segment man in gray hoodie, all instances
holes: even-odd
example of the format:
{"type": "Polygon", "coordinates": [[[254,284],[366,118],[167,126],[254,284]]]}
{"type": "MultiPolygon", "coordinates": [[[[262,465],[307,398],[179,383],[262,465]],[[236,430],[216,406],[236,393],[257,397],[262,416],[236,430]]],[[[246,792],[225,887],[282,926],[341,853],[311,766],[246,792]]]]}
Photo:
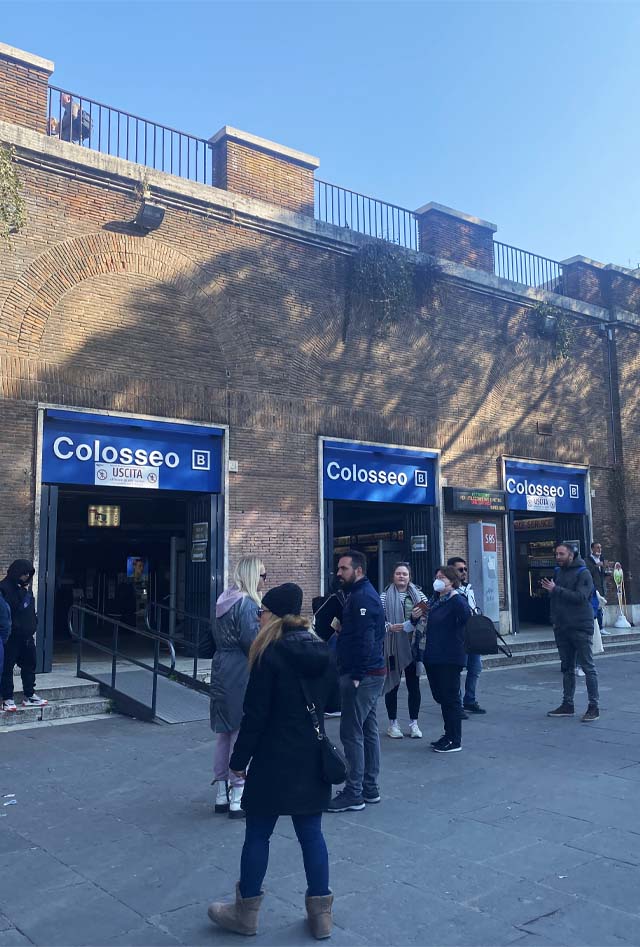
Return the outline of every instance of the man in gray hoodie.
{"type": "Polygon", "coordinates": [[[541,584],[550,594],[551,616],[557,648],[560,656],[563,679],[563,700],[558,708],[548,713],[550,717],[566,717],[574,715],[575,674],[576,660],[585,673],[588,698],[588,709],[582,717],[583,723],[599,719],[598,678],[593,659],[594,609],[591,601],[594,589],[592,577],[582,558],[568,545],[560,542],[555,549],[556,568],[553,579],[543,579],[541,584]]]}

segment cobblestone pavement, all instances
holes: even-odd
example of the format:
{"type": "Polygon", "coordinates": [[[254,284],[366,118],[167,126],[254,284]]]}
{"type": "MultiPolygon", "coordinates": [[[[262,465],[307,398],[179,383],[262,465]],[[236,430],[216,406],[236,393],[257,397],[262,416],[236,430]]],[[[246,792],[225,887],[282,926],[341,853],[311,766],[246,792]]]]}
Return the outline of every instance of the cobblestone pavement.
{"type": "MultiPolygon", "coordinates": [[[[640,943],[640,654],[599,659],[603,717],[593,724],[544,716],[560,699],[560,677],[557,664],[484,672],[478,694],[489,712],[464,724],[463,753],[443,757],[431,752],[428,741],[441,735],[439,714],[423,688],[422,740],[383,740],[382,804],[359,812],[324,816],[335,901],[334,945],[607,945],[640,943]]],[[[237,945],[241,939],[212,927],[205,908],[211,899],[233,891],[244,827],[212,812],[212,738],[206,723],[159,727],[116,716],[104,721],[0,735],[0,945],[237,945]]],[[[292,945],[313,943],[303,923],[304,874],[290,820],[282,818],[275,833],[257,944],[292,945]]],[[[577,710],[587,707],[583,680],[578,682],[577,710]]]]}

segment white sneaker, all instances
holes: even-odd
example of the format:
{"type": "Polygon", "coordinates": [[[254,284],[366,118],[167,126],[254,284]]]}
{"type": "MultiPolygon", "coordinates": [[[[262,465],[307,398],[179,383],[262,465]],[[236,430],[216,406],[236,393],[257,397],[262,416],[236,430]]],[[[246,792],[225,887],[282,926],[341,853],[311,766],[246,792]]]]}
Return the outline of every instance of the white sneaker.
{"type": "Polygon", "coordinates": [[[217,813],[225,813],[229,811],[228,788],[226,780],[218,780],[216,786],[216,794],[214,811],[217,813]]]}
{"type": "Polygon", "coordinates": [[[229,818],[234,819],[241,819],[246,816],[241,808],[241,800],[244,786],[230,786],[229,793],[229,818]]]}
{"type": "Polygon", "coordinates": [[[387,734],[390,738],[397,739],[403,739],[403,734],[397,722],[398,721],[391,721],[389,726],[387,730],[387,734]]]}
{"type": "Polygon", "coordinates": [[[22,707],[42,707],[48,704],[47,700],[39,697],[35,692],[31,697],[27,698],[25,697],[22,702],[22,707]]]}
{"type": "Polygon", "coordinates": [[[12,699],[2,701],[2,710],[6,712],[17,712],[17,707],[15,703],[12,699]]]}
{"type": "Polygon", "coordinates": [[[411,721],[410,724],[409,731],[408,735],[413,738],[421,739],[423,735],[421,730],[419,728],[417,721],[411,721]]]}
{"type": "Polygon", "coordinates": [[[581,667],[577,667],[579,668],[576,668],[576,675],[579,677],[585,677],[585,673],[581,667]]]}

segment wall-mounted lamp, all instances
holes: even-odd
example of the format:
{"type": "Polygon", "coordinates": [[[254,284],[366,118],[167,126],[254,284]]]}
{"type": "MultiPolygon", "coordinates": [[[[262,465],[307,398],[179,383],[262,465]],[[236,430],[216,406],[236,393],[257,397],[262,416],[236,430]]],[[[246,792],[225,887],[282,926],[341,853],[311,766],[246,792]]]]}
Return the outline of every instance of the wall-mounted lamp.
{"type": "Polygon", "coordinates": [[[146,234],[159,228],[163,221],[165,214],[165,209],[159,205],[151,203],[143,199],[140,209],[132,222],[134,227],[146,234]]]}

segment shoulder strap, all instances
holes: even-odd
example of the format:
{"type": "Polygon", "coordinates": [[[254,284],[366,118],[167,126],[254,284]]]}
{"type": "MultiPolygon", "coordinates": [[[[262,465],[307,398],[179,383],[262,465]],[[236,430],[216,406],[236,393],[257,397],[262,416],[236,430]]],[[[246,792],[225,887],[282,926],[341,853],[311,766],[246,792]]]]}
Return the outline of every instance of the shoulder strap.
{"type": "Polygon", "coordinates": [[[321,730],[320,721],[314,703],[306,683],[302,677],[299,680],[308,713],[309,713],[314,728],[316,732],[317,739],[321,742],[324,738],[321,730]]]}

